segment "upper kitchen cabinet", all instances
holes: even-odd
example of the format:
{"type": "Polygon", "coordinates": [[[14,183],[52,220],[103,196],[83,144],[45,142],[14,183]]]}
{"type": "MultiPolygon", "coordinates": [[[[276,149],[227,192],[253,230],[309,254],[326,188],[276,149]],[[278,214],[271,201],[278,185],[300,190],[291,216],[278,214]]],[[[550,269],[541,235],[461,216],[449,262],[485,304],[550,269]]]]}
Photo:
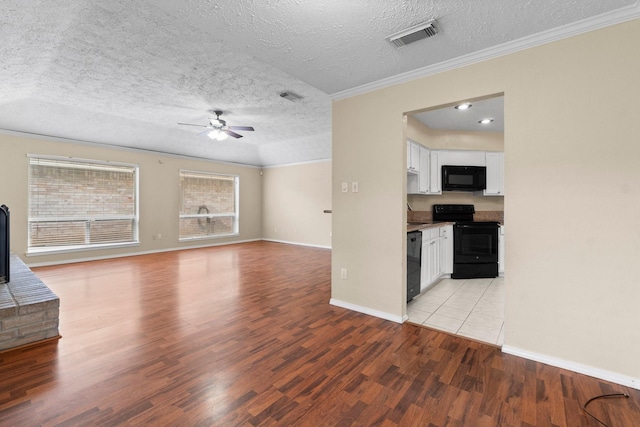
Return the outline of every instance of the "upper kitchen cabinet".
{"type": "Polygon", "coordinates": [[[407,173],[411,173],[416,174],[420,171],[420,145],[412,141],[407,140],[407,173]]]}
{"type": "Polygon", "coordinates": [[[419,164],[420,162],[419,185],[419,194],[429,194],[430,170],[430,150],[425,147],[420,146],[420,157],[419,164]]]}
{"type": "Polygon", "coordinates": [[[483,195],[490,196],[504,196],[504,152],[485,152],[486,172],[486,188],[483,192],[483,195]]]}
{"type": "Polygon", "coordinates": [[[441,177],[441,161],[440,152],[431,150],[430,153],[429,185],[429,194],[442,194],[441,177]]]}
{"type": "Polygon", "coordinates": [[[417,167],[409,168],[409,163],[407,163],[407,194],[422,194],[426,195],[441,194],[439,152],[430,149],[414,142],[409,141],[407,146],[408,154],[407,161],[410,158],[417,159],[417,167]]]}
{"type": "Polygon", "coordinates": [[[420,158],[420,145],[407,139],[407,194],[420,194],[420,187],[421,183],[420,174],[420,169],[421,165],[420,158]]]}

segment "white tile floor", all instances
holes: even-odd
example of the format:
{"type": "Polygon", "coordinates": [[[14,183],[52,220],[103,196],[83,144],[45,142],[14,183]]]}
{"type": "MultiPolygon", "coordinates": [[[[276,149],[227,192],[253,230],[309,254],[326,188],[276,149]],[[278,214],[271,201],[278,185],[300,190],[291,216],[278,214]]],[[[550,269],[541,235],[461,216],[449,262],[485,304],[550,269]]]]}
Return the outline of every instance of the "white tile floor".
{"type": "Polygon", "coordinates": [[[408,321],[484,342],[501,346],[504,341],[504,277],[499,277],[494,279],[444,279],[419,295],[407,304],[408,321]]]}

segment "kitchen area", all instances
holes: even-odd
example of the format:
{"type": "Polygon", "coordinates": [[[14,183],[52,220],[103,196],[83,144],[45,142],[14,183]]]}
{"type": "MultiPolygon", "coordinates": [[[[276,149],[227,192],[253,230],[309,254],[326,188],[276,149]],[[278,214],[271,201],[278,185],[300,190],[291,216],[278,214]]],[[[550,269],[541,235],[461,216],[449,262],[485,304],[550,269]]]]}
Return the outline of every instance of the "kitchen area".
{"type": "Polygon", "coordinates": [[[504,248],[505,223],[504,218],[504,137],[503,96],[499,95],[448,105],[429,111],[407,114],[407,321],[498,346],[504,342],[504,319],[505,271],[504,248]]]}

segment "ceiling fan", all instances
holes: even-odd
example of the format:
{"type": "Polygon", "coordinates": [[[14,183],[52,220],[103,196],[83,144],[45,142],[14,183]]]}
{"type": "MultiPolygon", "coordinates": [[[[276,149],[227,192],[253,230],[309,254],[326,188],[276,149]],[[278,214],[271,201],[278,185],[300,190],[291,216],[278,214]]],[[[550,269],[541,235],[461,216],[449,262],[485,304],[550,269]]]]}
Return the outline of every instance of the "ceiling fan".
{"type": "Polygon", "coordinates": [[[180,125],[202,127],[206,128],[206,130],[197,135],[205,135],[212,139],[220,141],[224,140],[229,136],[236,138],[241,138],[244,136],[232,131],[254,131],[254,128],[250,126],[227,126],[225,120],[220,119],[220,116],[223,112],[219,110],[213,111],[217,118],[209,118],[209,125],[203,125],[184,123],[177,123],[180,125]]]}

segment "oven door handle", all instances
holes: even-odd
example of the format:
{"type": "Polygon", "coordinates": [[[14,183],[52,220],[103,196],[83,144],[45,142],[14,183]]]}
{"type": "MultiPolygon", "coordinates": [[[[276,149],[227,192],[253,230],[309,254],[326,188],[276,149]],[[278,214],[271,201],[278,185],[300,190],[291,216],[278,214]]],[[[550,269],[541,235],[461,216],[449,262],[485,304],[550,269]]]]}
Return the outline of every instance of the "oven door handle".
{"type": "Polygon", "coordinates": [[[460,228],[472,228],[476,229],[481,228],[498,229],[498,225],[488,224],[466,225],[468,224],[461,225],[463,224],[456,224],[455,227],[460,228]]]}

